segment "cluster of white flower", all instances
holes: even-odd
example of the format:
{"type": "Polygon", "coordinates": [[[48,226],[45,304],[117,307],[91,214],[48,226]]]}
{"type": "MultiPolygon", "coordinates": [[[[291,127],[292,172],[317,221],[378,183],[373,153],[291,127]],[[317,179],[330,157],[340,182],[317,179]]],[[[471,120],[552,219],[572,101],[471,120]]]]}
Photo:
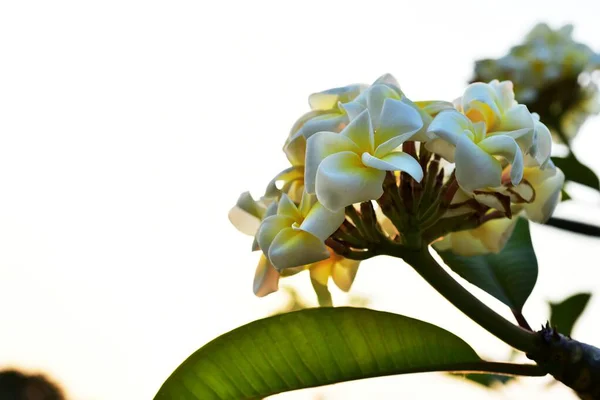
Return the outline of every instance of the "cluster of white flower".
{"type": "MultiPolygon", "coordinates": [[[[403,94],[393,76],[385,75],[370,85],[353,85],[310,95],[309,102],[312,110],[296,122],[283,148],[292,166],[275,177],[259,202],[245,192],[229,215],[231,220],[241,231],[255,236],[254,250],[260,249],[263,253],[253,287],[257,295],[265,295],[277,289],[277,278],[309,268],[314,279],[326,285],[329,275],[344,291],[350,288],[359,262],[347,259],[332,250],[331,236],[355,227],[350,222],[358,203],[371,205],[372,200],[380,205],[371,218],[390,241],[402,244],[406,227],[387,218],[384,196],[391,180],[394,188],[402,180],[415,188],[423,181],[444,180],[448,206],[433,214],[429,211],[440,204],[439,198],[429,199],[431,206],[421,204],[429,227],[436,222],[477,213],[479,224],[470,230],[446,231],[438,237],[428,237],[426,241],[465,254],[477,254],[500,250],[508,237],[517,215],[522,214],[533,221],[544,222],[550,215],[559,200],[564,176],[550,161],[551,141],[550,132],[537,116],[515,100],[511,82],[473,83],[455,102],[437,101],[412,102],[403,94]],[[436,165],[443,161],[450,173],[446,175],[427,169],[430,157],[436,165]]],[[[395,215],[406,212],[398,208],[395,215]]]]}
{"type": "Polygon", "coordinates": [[[566,136],[571,137],[575,135],[582,124],[588,116],[600,112],[600,104],[598,100],[598,71],[593,76],[592,71],[600,68],[600,54],[593,52],[587,45],[574,41],[572,37],[573,25],[566,25],[554,31],[546,24],[540,23],[527,35],[523,43],[510,49],[509,53],[497,59],[485,59],[476,62],[475,73],[477,81],[489,81],[493,79],[508,80],[514,82],[516,98],[519,102],[527,104],[532,110],[541,113],[552,107],[562,115],[561,128],[566,136]],[[535,106],[539,101],[540,107],[535,106]]]}

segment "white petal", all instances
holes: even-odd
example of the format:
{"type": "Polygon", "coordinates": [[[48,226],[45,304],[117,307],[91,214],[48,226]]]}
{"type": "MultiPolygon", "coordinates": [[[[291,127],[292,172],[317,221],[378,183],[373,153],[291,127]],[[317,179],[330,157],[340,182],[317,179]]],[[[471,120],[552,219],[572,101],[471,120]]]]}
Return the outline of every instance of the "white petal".
{"type": "Polygon", "coordinates": [[[512,107],[516,103],[515,98],[513,87],[513,83],[510,81],[505,81],[499,82],[498,80],[494,80],[489,84],[495,91],[499,106],[502,110],[507,110],[512,107]]]}
{"type": "Polygon", "coordinates": [[[497,95],[493,87],[488,84],[480,82],[476,82],[471,84],[466,88],[461,100],[463,109],[466,115],[470,108],[482,103],[489,107],[497,119],[501,116],[501,112],[496,104],[497,95]]]}
{"type": "Polygon", "coordinates": [[[228,216],[230,221],[238,231],[251,236],[255,235],[260,225],[260,219],[246,212],[239,207],[235,206],[229,211],[228,216]]]}
{"type": "Polygon", "coordinates": [[[382,109],[379,126],[376,132],[375,140],[376,146],[376,155],[383,156],[401,145],[404,141],[408,140],[423,127],[423,121],[419,112],[414,108],[402,101],[391,99],[386,99],[382,109]]]}
{"type": "MultiPolygon", "coordinates": [[[[263,220],[267,218],[268,217],[273,216],[277,214],[278,203],[276,202],[272,202],[267,208],[264,215],[263,216],[263,220]]],[[[257,234],[260,227],[259,225],[254,235],[254,238],[252,246],[252,251],[256,251],[260,250],[260,246],[258,243],[258,236],[257,234]]]]}
{"type": "Polygon", "coordinates": [[[510,173],[512,185],[518,185],[523,177],[523,155],[521,149],[518,145],[515,140],[510,137],[502,135],[489,137],[479,143],[479,147],[489,154],[498,155],[507,159],[511,165],[511,171],[510,173]]]}
{"type": "Polygon", "coordinates": [[[550,159],[552,144],[552,139],[551,134],[548,128],[542,123],[536,120],[535,127],[534,140],[533,145],[531,150],[531,154],[535,159],[541,167],[545,167],[550,159]]]}
{"type": "Polygon", "coordinates": [[[425,148],[431,152],[439,155],[443,158],[449,162],[454,163],[455,158],[455,154],[456,146],[442,139],[437,138],[432,140],[425,142],[425,148]]]}
{"type": "Polygon", "coordinates": [[[453,232],[449,235],[451,244],[450,248],[453,253],[464,256],[473,256],[485,254],[489,253],[489,249],[487,249],[480,240],[472,235],[470,231],[460,231],[458,232],[453,232]]]}
{"type": "Polygon", "coordinates": [[[421,166],[417,160],[410,155],[402,152],[393,152],[381,158],[374,157],[367,153],[363,153],[361,158],[364,165],[373,168],[384,171],[399,171],[406,172],[418,182],[422,181],[423,175],[423,171],[421,166]]]}
{"type": "Polygon", "coordinates": [[[524,169],[524,177],[534,188],[541,185],[544,182],[557,174],[558,169],[550,159],[544,169],[536,165],[530,166],[524,169]]]}
{"type": "Polygon", "coordinates": [[[288,217],[277,215],[265,218],[262,222],[257,233],[256,238],[260,248],[266,256],[268,255],[269,249],[275,237],[284,229],[291,228],[295,221],[288,217]]]}
{"type": "Polygon", "coordinates": [[[305,123],[296,134],[304,137],[307,139],[318,132],[325,131],[339,133],[349,122],[348,116],[340,113],[330,113],[313,118],[305,123]]]}
{"type": "Polygon", "coordinates": [[[278,284],[280,275],[263,254],[262,254],[255,272],[253,287],[254,294],[258,297],[263,297],[278,290],[278,284]]]}
{"type": "Polygon", "coordinates": [[[303,186],[304,176],[304,159],[302,159],[302,165],[293,166],[281,172],[275,176],[267,186],[265,194],[266,197],[278,197],[282,190],[278,188],[278,183],[282,183],[282,188],[294,182],[301,182],[303,186]]]}
{"type": "Polygon", "coordinates": [[[268,257],[275,268],[279,271],[286,268],[291,268],[309,264],[329,258],[330,254],[326,246],[320,239],[309,233],[302,230],[296,230],[288,228],[281,231],[274,239],[269,249],[269,253],[268,257]]]}
{"type": "Polygon", "coordinates": [[[288,217],[297,222],[299,222],[302,220],[302,216],[298,208],[295,204],[286,194],[282,194],[282,195],[278,204],[277,215],[288,217]]]}
{"type": "Polygon", "coordinates": [[[331,274],[333,265],[333,257],[329,257],[331,258],[312,264],[309,269],[310,277],[313,282],[316,282],[322,286],[327,286],[329,278],[331,274]]]}
{"type": "Polygon", "coordinates": [[[439,113],[433,120],[429,126],[428,131],[436,134],[439,138],[443,139],[452,144],[456,145],[458,141],[458,137],[463,135],[464,130],[471,130],[472,126],[468,118],[459,112],[454,110],[447,110],[439,113]]]}
{"type": "Polygon", "coordinates": [[[395,89],[399,90],[399,84],[393,75],[386,73],[378,78],[373,84],[373,85],[382,84],[390,86],[394,88],[395,89]]]}
{"type": "Polygon", "coordinates": [[[265,211],[265,207],[261,204],[253,199],[249,192],[246,191],[241,194],[236,202],[236,206],[247,213],[257,218],[262,218],[265,211]]]}
{"type": "Polygon", "coordinates": [[[307,142],[307,146],[305,168],[305,186],[308,193],[315,193],[315,180],[318,167],[321,162],[329,155],[343,151],[352,151],[359,152],[360,150],[353,141],[343,135],[330,132],[319,132],[309,138],[307,142]]]}
{"type": "Polygon", "coordinates": [[[244,192],[240,196],[235,206],[230,211],[228,215],[230,222],[241,232],[248,235],[255,235],[256,232],[260,224],[260,221],[265,212],[265,208],[258,204],[251,196],[248,192],[244,192]]]}
{"type": "Polygon", "coordinates": [[[556,173],[552,176],[541,183],[539,186],[535,187],[536,197],[533,203],[524,205],[525,212],[528,218],[535,222],[544,223],[550,218],[561,198],[561,192],[565,178],[564,174],[560,169],[556,169],[556,173]]]}
{"type": "Polygon", "coordinates": [[[533,129],[534,120],[531,114],[525,105],[517,105],[507,110],[502,117],[502,119],[498,125],[495,130],[508,132],[523,129],[533,129]]]}
{"type": "Polygon", "coordinates": [[[330,89],[322,92],[311,94],[309,97],[309,104],[313,110],[316,109],[325,110],[334,109],[337,105],[339,101],[345,103],[354,99],[360,93],[368,87],[362,84],[354,84],[346,86],[330,89]]]}
{"type": "Polygon", "coordinates": [[[467,137],[463,135],[458,137],[455,156],[456,170],[455,168],[457,181],[461,187],[467,191],[471,191],[482,188],[500,186],[501,182],[501,174],[502,170],[500,162],[476,145],[467,137]]]}
{"type": "Polygon", "coordinates": [[[451,110],[455,108],[452,103],[445,101],[437,101],[418,101],[414,103],[427,114],[434,117],[442,111],[447,110],[451,110]]]}
{"type": "Polygon", "coordinates": [[[318,116],[328,113],[327,111],[317,110],[313,110],[304,114],[295,122],[290,131],[288,138],[292,138],[302,127],[306,122],[318,116]]]}
{"type": "Polygon", "coordinates": [[[309,213],[313,206],[317,202],[316,195],[314,194],[309,194],[305,192],[302,195],[300,203],[299,208],[298,208],[301,215],[301,220],[303,221],[306,216],[309,213]]]}
{"type": "Polygon", "coordinates": [[[324,241],[340,227],[345,218],[345,212],[343,208],[336,211],[330,211],[324,207],[319,203],[315,203],[298,229],[308,232],[317,237],[321,240],[324,241]]]}
{"type": "Polygon", "coordinates": [[[368,110],[364,110],[354,119],[348,125],[340,134],[352,140],[362,151],[373,151],[374,147],[374,132],[369,112],[368,110]]]}
{"type": "Polygon", "coordinates": [[[473,194],[473,198],[478,202],[491,208],[502,212],[507,215],[511,212],[511,208],[510,197],[494,191],[475,191],[473,194]]]}
{"type": "Polygon", "coordinates": [[[360,157],[356,153],[350,152],[341,152],[327,157],[320,165],[317,173],[316,182],[316,192],[319,202],[328,209],[333,211],[338,210],[352,204],[370,200],[378,199],[383,193],[382,185],[385,175],[385,171],[375,169],[366,167],[362,162],[360,157]]]}
{"type": "Polygon", "coordinates": [[[374,128],[377,129],[380,123],[380,118],[385,100],[389,98],[400,99],[400,95],[388,85],[380,84],[374,84],[365,92],[368,110],[369,110],[373,123],[374,128]]]}
{"type": "Polygon", "coordinates": [[[283,150],[287,158],[292,166],[303,166],[305,158],[306,150],[306,139],[303,135],[299,135],[291,138],[284,144],[283,150]]]}
{"type": "Polygon", "coordinates": [[[498,253],[502,250],[512,234],[518,220],[518,216],[511,219],[507,218],[496,219],[489,221],[473,230],[473,236],[477,237],[490,252],[494,253],[498,253]]]}
{"type": "Polygon", "coordinates": [[[314,93],[310,95],[308,101],[310,106],[312,110],[329,110],[333,109],[337,105],[339,96],[334,93],[329,93],[325,92],[314,93]]]}
{"type": "Polygon", "coordinates": [[[366,106],[361,103],[356,101],[351,101],[353,102],[343,103],[345,104],[339,103],[339,107],[346,113],[350,121],[351,121],[357,117],[361,113],[365,110],[366,110],[366,106]]]}

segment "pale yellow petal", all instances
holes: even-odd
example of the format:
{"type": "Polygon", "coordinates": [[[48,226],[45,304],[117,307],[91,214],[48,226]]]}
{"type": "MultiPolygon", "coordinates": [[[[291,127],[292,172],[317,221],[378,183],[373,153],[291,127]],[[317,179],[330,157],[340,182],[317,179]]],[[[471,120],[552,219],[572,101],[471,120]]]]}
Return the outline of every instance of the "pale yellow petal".
{"type": "Polygon", "coordinates": [[[317,237],[307,232],[290,228],[286,228],[279,232],[270,245],[268,257],[275,268],[279,270],[310,264],[329,258],[330,254],[324,243],[317,237]]]}
{"type": "Polygon", "coordinates": [[[292,226],[296,221],[289,217],[281,215],[276,215],[265,218],[262,222],[257,232],[256,239],[260,248],[266,256],[268,255],[269,249],[275,237],[283,230],[292,226]]]}
{"type": "Polygon", "coordinates": [[[497,253],[501,251],[512,234],[519,217],[510,218],[495,219],[487,222],[472,231],[472,235],[479,239],[488,250],[493,253],[497,253]]]}
{"type": "Polygon", "coordinates": [[[317,237],[321,240],[324,241],[340,227],[345,218],[345,213],[343,208],[332,212],[319,203],[315,203],[310,210],[301,224],[298,229],[300,229],[310,233],[317,237]]]}
{"type": "Polygon", "coordinates": [[[254,277],[253,288],[254,294],[259,297],[263,297],[278,290],[279,279],[280,275],[264,255],[261,255],[254,277]]]}
{"type": "Polygon", "coordinates": [[[472,256],[486,254],[490,252],[488,248],[477,238],[472,235],[470,231],[451,232],[451,248],[452,252],[458,255],[467,256],[472,256]]]}
{"type": "Polygon", "coordinates": [[[315,181],[318,168],[322,161],[330,155],[344,151],[360,152],[359,147],[350,139],[343,135],[330,132],[319,132],[309,138],[307,142],[307,147],[305,169],[305,177],[304,175],[306,189],[308,193],[315,193],[315,181]]]}
{"type": "Polygon", "coordinates": [[[362,163],[361,159],[356,153],[350,152],[341,152],[325,158],[319,167],[316,179],[316,192],[319,202],[329,210],[336,211],[352,204],[370,200],[378,199],[383,194],[383,190],[382,186],[385,175],[385,171],[367,167],[362,163]]]}
{"type": "Polygon", "coordinates": [[[458,137],[455,155],[456,169],[456,178],[459,185],[467,191],[471,191],[483,188],[500,186],[501,180],[502,168],[500,162],[471,141],[470,139],[463,135],[458,137]]]}
{"type": "Polygon", "coordinates": [[[564,184],[565,177],[563,172],[557,168],[555,174],[534,187],[536,196],[534,201],[532,203],[524,205],[525,212],[528,218],[535,222],[544,223],[550,218],[560,200],[562,187],[564,184]]]}
{"type": "Polygon", "coordinates": [[[425,142],[425,148],[429,151],[433,153],[437,154],[449,162],[454,163],[454,161],[456,146],[450,143],[445,140],[439,138],[435,138],[435,139],[425,142]]]}
{"type": "Polygon", "coordinates": [[[350,290],[355,278],[361,261],[345,259],[344,258],[335,263],[332,269],[331,275],[334,282],[342,291],[347,292],[350,290]]]}
{"type": "Polygon", "coordinates": [[[310,272],[311,279],[317,282],[323,286],[327,286],[328,281],[331,274],[332,266],[331,258],[321,261],[315,263],[311,265],[309,270],[310,272]]]}
{"type": "Polygon", "coordinates": [[[284,216],[292,219],[299,224],[302,220],[302,216],[297,206],[286,194],[282,194],[278,206],[277,211],[277,215],[284,216]]]}

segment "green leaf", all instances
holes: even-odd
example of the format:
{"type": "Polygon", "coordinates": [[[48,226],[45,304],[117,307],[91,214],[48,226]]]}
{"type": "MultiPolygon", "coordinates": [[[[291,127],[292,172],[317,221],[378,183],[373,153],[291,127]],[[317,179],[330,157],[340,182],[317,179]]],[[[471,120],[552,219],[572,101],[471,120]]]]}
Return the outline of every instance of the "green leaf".
{"type": "Polygon", "coordinates": [[[308,309],[258,320],[222,335],[198,350],[176,369],[159,390],[156,399],[201,400],[218,399],[255,399],[281,392],[364,378],[427,371],[477,371],[477,365],[490,364],[481,360],[470,346],[453,334],[431,324],[400,315],[360,308],[341,307],[308,309]]]}
{"type": "MultiPolygon", "coordinates": [[[[507,375],[488,373],[449,373],[449,375],[467,380],[485,387],[490,388],[496,388],[502,385],[504,385],[514,380],[519,376],[515,375],[507,375]]],[[[516,349],[511,349],[510,355],[507,359],[512,362],[519,353],[516,349]]]]}
{"type": "Polygon", "coordinates": [[[559,303],[549,303],[551,309],[550,320],[550,324],[558,329],[559,332],[566,336],[570,336],[574,325],[586,307],[590,299],[591,295],[590,293],[579,293],[568,298],[559,303]]]}
{"type": "Polygon", "coordinates": [[[554,164],[564,172],[566,181],[572,181],[600,191],[600,181],[596,174],[588,167],[581,163],[572,153],[565,158],[557,157],[551,157],[554,164]]]}
{"type": "Polygon", "coordinates": [[[444,261],[452,270],[465,279],[493,296],[515,311],[519,312],[533,289],[537,279],[538,271],[537,259],[531,242],[528,221],[521,217],[516,224],[514,231],[501,253],[468,257],[457,255],[448,250],[438,252],[444,261]]]}
{"type": "Polygon", "coordinates": [[[459,378],[465,379],[474,383],[490,388],[494,386],[503,385],[515,379],[515,376],[492,374],[477,374],[473,373],[465,374],[461,374],[453,373],[452,375],[459,378]]]}

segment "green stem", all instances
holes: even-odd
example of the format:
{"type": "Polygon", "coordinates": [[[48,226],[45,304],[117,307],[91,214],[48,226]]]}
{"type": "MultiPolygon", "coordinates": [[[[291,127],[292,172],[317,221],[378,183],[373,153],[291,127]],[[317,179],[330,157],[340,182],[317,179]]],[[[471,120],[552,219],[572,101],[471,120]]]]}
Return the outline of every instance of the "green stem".
{"type": "Polygon", "coordinates": [[[320,307],[333,307],[332,297],[328,289],[327,285],[323,285],[319,282],[311,277],[311,283],[315,292],[317,296],[318,302],[320,307]]]}
{"type": "Polygon", "coordinates": [[[465,314],[485,329],[512,347],[527,353],[535,353],[541,345],[537,334],[518,327],[495,312],[469,292],[445,271],[433,258],[429,252],[428,247],[417,250],[409,250],[396,246],[392,246],[387,249],[387,254],[404,259],[409,264],[436,290],[444,297],[465,314]]]}

